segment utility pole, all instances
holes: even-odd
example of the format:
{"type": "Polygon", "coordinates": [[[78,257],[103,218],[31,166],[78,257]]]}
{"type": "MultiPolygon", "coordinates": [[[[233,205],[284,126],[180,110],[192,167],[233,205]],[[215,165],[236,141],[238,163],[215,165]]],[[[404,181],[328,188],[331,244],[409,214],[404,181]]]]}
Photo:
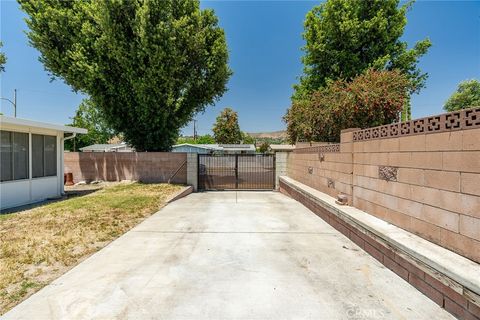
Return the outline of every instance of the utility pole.
{"type": "Polygon", "coordinates": [[[14,89],[14,116],[16,119],[17,115],[17,89],[14,89]]]}
{"type": "Polygon", "coordinates": [[[14,96],[13,101],[7,98],[0,97],[1,100],[5,100],[9,102],[13,105],[14,109],[14,117],[18,116],[17,115],[17,91],[18,90],[14,89],[14,96]]]}
{"type": "Polygon", "coordinates": [[[197,120],[195,118],[193,121],[194,126],[193,129],[193,138],[195,142],[197,138],[196,124],[197,120]]]}

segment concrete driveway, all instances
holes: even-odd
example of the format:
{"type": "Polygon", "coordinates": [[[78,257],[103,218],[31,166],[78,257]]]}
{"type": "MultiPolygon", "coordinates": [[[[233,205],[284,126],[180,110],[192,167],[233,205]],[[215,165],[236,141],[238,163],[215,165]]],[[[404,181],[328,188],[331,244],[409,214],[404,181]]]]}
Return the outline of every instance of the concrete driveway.
{"type": "Polygon", "coordinates": [[[19,305],[3,317],[7,319],[257,319],[454,319],[449,314],[367,254],[299,203],[281,194],[273,192],[213,192],[193,194],[171,204],[19,305]]]}

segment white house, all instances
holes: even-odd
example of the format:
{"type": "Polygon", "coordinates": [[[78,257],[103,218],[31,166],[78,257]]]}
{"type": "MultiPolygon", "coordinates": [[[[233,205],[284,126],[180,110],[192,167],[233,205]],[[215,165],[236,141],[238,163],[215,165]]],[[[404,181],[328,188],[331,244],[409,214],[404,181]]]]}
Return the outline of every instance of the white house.
{"type": "Polygon", "coordinates": [[[84,129],[16,118],[0,115],[0,209],[8,208],[40,201],[61,196],[64,191],[64,167],[63,163],[64,141],[73,137],[77,134],[84,134],[88,131],[84,129]]]}
{"type": "Polygon", "coordinates": [[[85,152],[133,152],[136,150],[135,149],[129,146],[124,142],[119,143],[99,144],[95,144],[91,145],[81,148],[79,148],[80,151],[85,152]]]}
{"type": "Polygon", "coordinates": [[[172,146],[172,152],[182,152],[204,154],[255,154],[256,150],[255,146],[252,144],[193,144],[185,143],[172,146]]]}

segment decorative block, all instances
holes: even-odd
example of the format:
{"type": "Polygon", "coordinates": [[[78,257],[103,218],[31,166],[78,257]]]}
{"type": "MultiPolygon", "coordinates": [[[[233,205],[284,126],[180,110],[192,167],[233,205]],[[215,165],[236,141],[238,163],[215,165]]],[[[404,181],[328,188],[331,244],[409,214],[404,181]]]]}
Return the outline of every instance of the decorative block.
{"type": "Polygon", "coordinates": [[[379,166],[379,170],[378,175],[380,179],[388,181],[397,181],[397,175],[398,169],[397,167],[385,166],[379,166]]]}
{"type": "Polygon", "coordinates": [[[399,123],[395,123],[381,126],[363,129],[353,132],[353,141],[361,141],[377,139],[397,137],[424,134],[428,134],[440,132],[449,132],[458,130],[480,128],[480,107],[464,110],[463,110],[427,117],[399,123]]]}

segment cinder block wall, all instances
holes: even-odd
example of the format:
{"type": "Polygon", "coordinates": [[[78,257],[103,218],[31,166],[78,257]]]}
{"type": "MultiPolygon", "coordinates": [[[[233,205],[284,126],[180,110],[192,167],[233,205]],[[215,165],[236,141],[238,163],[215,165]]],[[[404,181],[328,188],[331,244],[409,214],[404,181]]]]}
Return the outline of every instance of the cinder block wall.
{"type": "Polygon", "coordinates": [[[347,132],[341,136],[343,137],[341,144],[334,144],[303,148],[297,148],[289,155],[287,172],[288,176],[311,187],[335,197],[340,193],[347,195],[351,204],[352,196],[352,174],[353,170],[351,132],[347,132]]]}
{"type": "Polygon", "coordinates": [[[294,179],[335,197],[341,192],[349,195],[350,204],[380,218],[480,263],[480,108],[413,120],[409,122],[359,130],[355,129],[343,132],[341,137],[340,152],[325,153],[325,161],[321,162],[319,158],[321,152],[312,148],[312,153],[291,153],[288,164],[288,175],[294,179]],[[334,180],[335,188],[328,188],[327,179],[334,180]],[[351,165],[351,172],[349,181],[349,165],[351,165]],[[309,168],[313,168],[313,173],[309,174],[309,168]]]}
{"type": "Polygon", "coordinates": [[[287,169],[287,164],[289,153],[290,152],[276,152],[275,155],[275,189],[279,189],[279,176],[283,176],[288,174],[287,169]]]}
{"type": "Polygon", "coordinates": [[[96,180],[111,181],[132,180],[136,180],[144,182],[167,182],[170,177],[178,170],[179,170],[171,182],[183,184],[187,184],[187,153],[153,152],[107,152],[95,153],[65,152],[64,159],[65,173],[69,172],[73,173],[74,182],[85,181],[89,182],[96,180]]]}

